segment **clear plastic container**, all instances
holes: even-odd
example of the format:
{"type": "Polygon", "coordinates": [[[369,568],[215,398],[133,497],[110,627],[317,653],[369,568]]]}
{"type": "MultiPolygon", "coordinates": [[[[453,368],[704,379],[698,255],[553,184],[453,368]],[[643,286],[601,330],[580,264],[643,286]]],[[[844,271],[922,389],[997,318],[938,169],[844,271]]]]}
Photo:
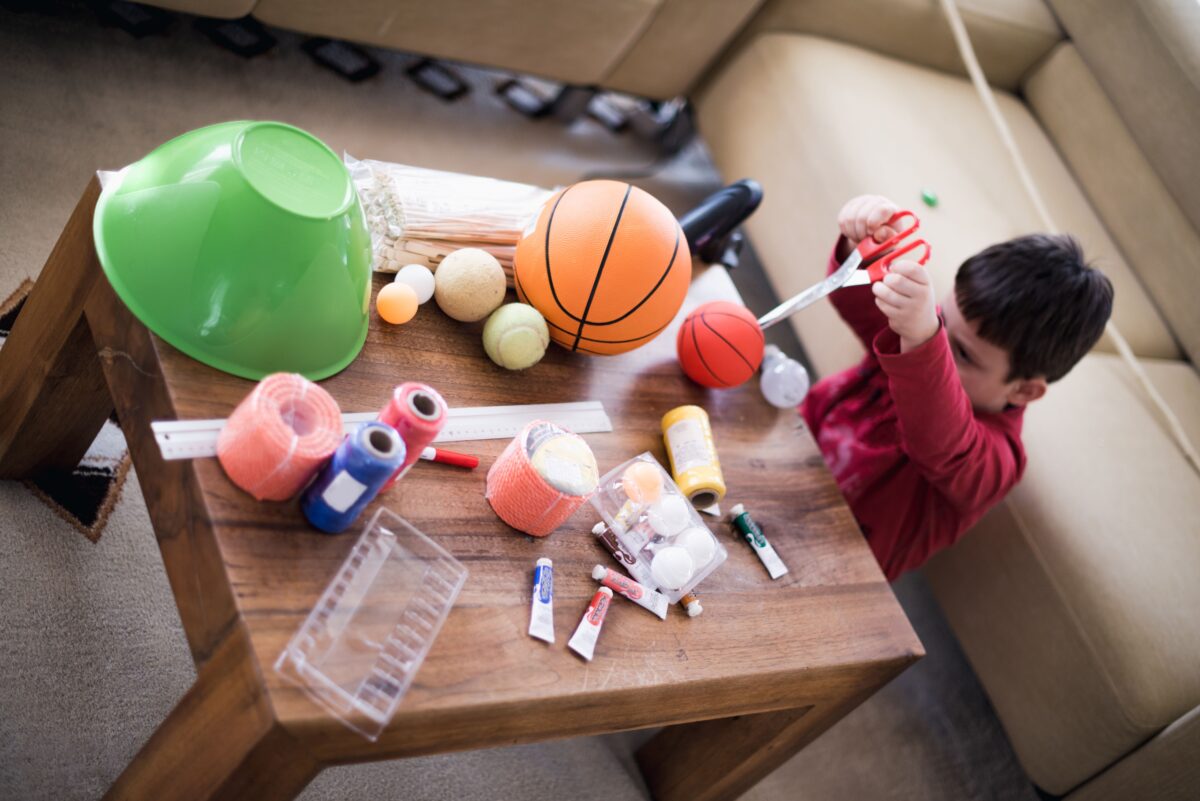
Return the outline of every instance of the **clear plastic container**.
{"type": "Polygon", "coordinates": [[[303,689],[311,698],[351,728],[373,742],[387,726],[423,662],[467,577],[467,569],[436,543],[394,513],[382,508],[376,513],[311,612],[276,660],[275,670],[303,689]]]}
{"type": "Polygon", "coordinates": [[[674,604],[725,561],[727,551],[662,466],[647,452],[620,465],[602,477],[591,503],[627,551],[645,566],[644,574],[652,576],[659,590],[674,604]]]}

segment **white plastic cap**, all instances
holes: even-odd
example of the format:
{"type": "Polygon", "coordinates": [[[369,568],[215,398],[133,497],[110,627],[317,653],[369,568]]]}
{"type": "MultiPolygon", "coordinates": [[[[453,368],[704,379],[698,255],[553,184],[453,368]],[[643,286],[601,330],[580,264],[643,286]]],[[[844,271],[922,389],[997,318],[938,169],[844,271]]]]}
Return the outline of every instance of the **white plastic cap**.
{"type": "Polygon", "coordinates": [[[613,591],[609,588],[603,586],[599,588],[599,592],[606,594],[610,599],[613,595],[613,591]]]}
{"type": "Polygon", "coordinates": [[[552,560],[543,556],[542,558],[537,559],[536,564],[537,566],[541,566],[552,567],[552,560]]]}
{"type": "Polygon", "coordinates": [[[694,600],[688,604],[686,608],[688,616],[691,617],[699,616],[703,612],[703,608],[699,600],[694,600]]]}
{"type": "Polygon", "coordinates": [[[603,533],[607,526],[604,522],[599,522],[593,526],[592,531],[593,535],[598,535],[603,533]]]}
{"type": "Polygon", "coordinates": [[[602,580],[605,576],[607,572],[607,569],[601,565],[597,564],[592,571],[592,578],[596,580],[602,580]]]}
{"type": "Polygon", "coordinates": [[[743,504],[739,503],[732,507],[731,511],[731,515],[735,517],[739,516],[745,512],[745,508],[743,504]]]}

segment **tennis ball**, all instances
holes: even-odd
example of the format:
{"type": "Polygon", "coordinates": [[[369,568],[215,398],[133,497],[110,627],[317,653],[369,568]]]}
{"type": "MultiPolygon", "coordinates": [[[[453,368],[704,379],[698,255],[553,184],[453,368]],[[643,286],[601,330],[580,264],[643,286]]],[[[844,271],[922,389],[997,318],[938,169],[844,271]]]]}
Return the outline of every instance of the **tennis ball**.
{"type": "Polygon", "coordinates": [[[512,370],[521,370],[536,364],[544,355],[550,340],[548,328],[542,315],[534,307],[520,303],[510,303],[500,307],[491,314],[483,328],[483,344],[488,357],[499,366],[512,370]]]}
{"type": "Polygon", "coordinates": [[[433,274],[426,266],[419,264],[407,264],[399,269],[394,278],[394,282],[400,284],[407,284],[415,290],[419,304],[423,304],[432,298],[435,288],[435,279],[433,274]]]}
{"type": "Polygon", "coordinates": [[[434,296],[440,308],[450,317],[461,322],[475,322],[486,317],[503,303],[506,290],[505,274],[499,262],[488,252],[475,248],[465,248],[453,252],[442,261],[435,274],[435,289],[434,296]]]}
{"type": "Polygon", "coordinates": [[[406,284],[391,283],[384,286],[379,290],[376,300],[376,308],[380,317],[387,322],[393,324],[403,324],[411,320],[415,315],[419,304],[416,292],[412,287],[406,284]]]}

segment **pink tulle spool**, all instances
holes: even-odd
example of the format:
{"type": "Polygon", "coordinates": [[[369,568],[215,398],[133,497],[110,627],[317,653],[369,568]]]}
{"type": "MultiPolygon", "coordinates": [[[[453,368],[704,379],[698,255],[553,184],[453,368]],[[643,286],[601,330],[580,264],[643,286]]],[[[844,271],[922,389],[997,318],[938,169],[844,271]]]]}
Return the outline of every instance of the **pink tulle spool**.
{"type": "MultiPolygon", "coordinates": [[[[485,497],[498,516],[513,528],[536,537],[547,536],[563,524],[590,496],[592,492],[576,495],[563,492],[548,483],[532,465],[525,444],[528,432],[535,426],[551,424],[535,420],[512,440],[492,465],[487,474],[485,497]]],[[[577,436],[563,429],[563,434],[573,437],[577,436]]]]}
{"type": "Polygon", "coordinates": [[[258,500],[280,501],[294,497],[304,488],[323,463],[331,456],[343,437],[343,429],[338,404],[324,389],[297,374],[276,373],[265,377],[234,411],[219,434],[216,456],[232,482],[258,500]]]}
{"type": "Polygon", "coordinates": [[[394,485],[420,457],[421,452],[432,442],[445,426],[448,416],[447,404],[438,392],[426,384],[415,382],[406,382],[396,387],[387,405],[381,410],[378,419],[394,428],[405,443],[407,455],[405,461],[384,486],[384,492],[394,485]]]}

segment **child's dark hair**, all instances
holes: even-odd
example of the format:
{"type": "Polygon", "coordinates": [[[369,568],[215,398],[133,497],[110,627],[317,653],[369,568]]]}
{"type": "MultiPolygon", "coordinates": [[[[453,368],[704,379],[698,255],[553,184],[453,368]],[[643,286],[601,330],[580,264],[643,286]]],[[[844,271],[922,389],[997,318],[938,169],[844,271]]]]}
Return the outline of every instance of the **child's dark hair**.
{"type": "Polygon", "coordinates": [[[1071,236],[1034,234],[991,246],[966,260],[958,270],[954,291],[960,312],[966,320],[979,322],[978,336],[1008,351],[1010,362],[1009,380],[1042,376],[1052,382],[1064,376],[1094,345],[1102,335],[1112,309],[1113,287],[1105,275],[1085,262],[1080,246],[1071,236]]]}

